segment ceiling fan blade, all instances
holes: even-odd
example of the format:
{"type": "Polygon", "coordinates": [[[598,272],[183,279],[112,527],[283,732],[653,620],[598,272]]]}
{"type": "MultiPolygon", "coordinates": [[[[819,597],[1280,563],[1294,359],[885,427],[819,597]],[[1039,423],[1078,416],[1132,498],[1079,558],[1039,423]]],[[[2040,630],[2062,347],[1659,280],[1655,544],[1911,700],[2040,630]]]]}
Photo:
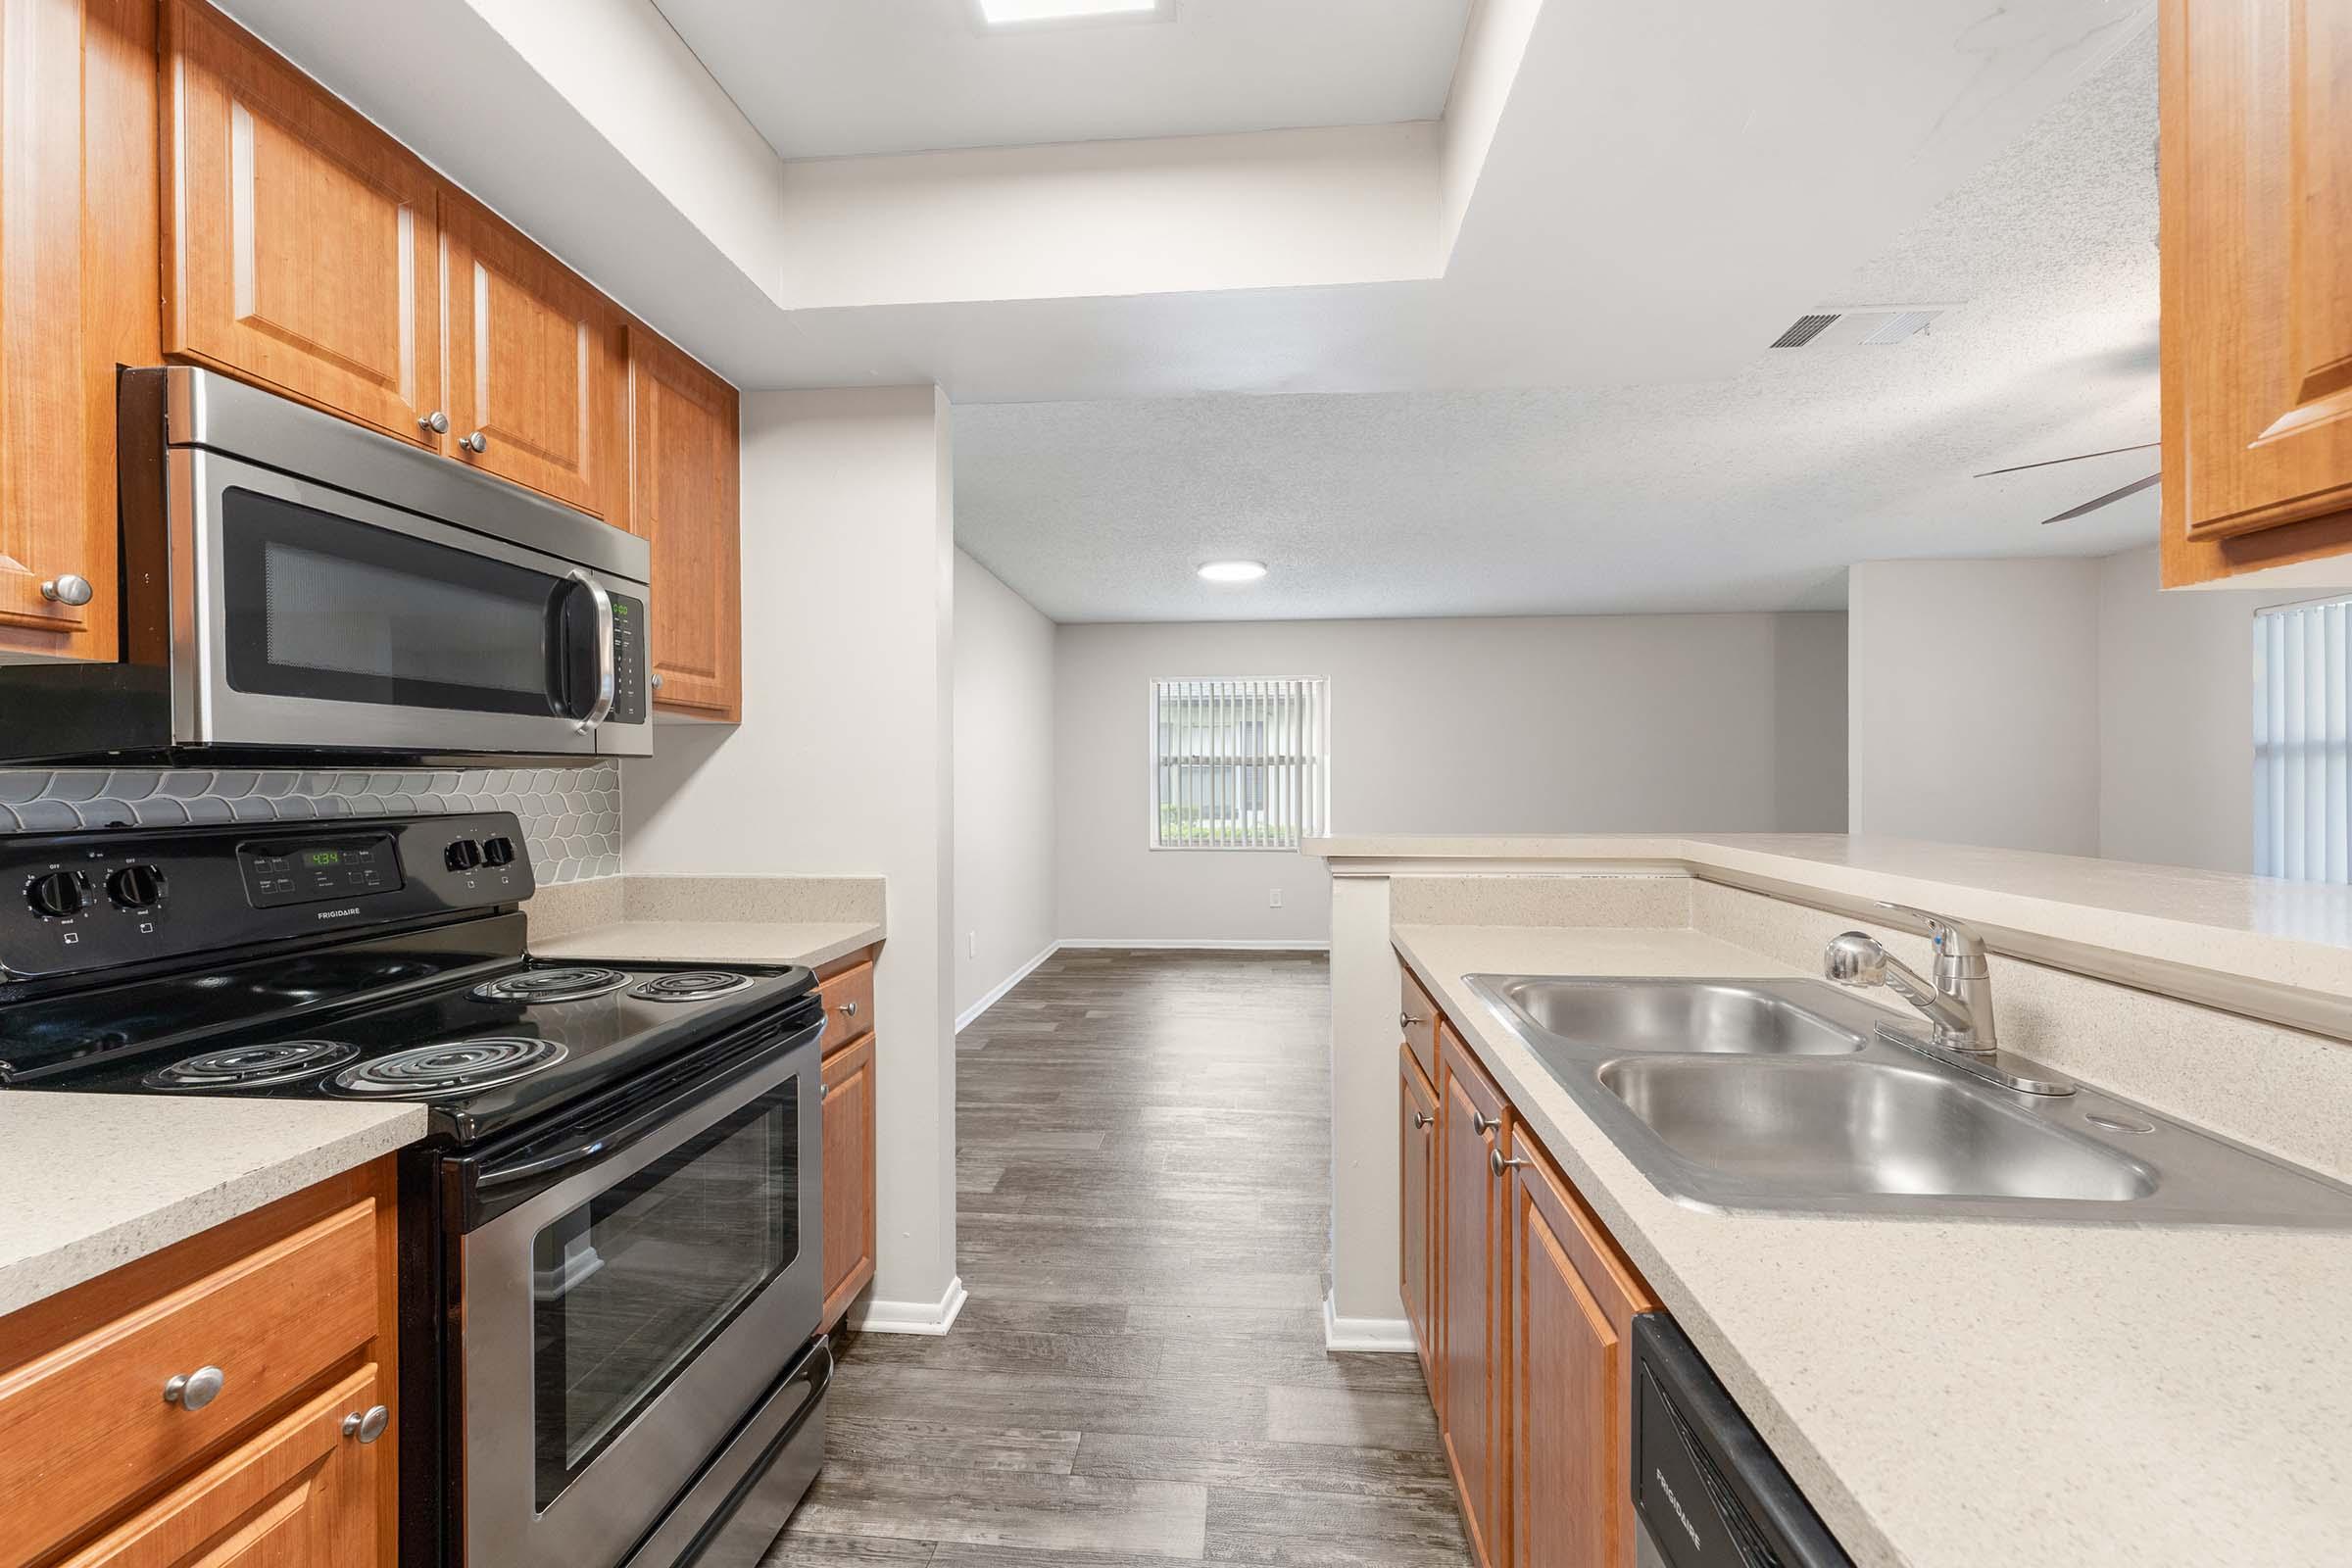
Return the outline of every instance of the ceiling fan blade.
{"type": "Polygon", "coordinates": [[[2147,476],[2050,517],[2042,519],[2043,525],[2076,518],[2157,484],[2163,475],[2159,472],[2147,476]]]}
{"type": "Polygon", "coordinates": [[[2082,461],[2093,458],[2150,449],[2160,446],[2162,442],[2150,442],[2121,448],[2105,450],[1989,470],[1972,476],[1984,477],[2082,461]]]}

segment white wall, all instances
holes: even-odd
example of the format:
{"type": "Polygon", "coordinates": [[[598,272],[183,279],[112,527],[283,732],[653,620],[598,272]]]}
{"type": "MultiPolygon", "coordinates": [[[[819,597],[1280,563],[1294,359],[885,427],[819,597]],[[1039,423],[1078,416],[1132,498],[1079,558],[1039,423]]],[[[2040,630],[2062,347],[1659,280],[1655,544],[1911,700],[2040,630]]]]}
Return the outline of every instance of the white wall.
{"type": "Polygon", "coordinates": [[[1331,680],[1332,825],[1336,831],[1837,830],[1843,826],[1844,626],[1839,614],[1745,614],[1063,626],[1057,639],[1056,846],[1059,936],[1085,940],[1327,940],[1331,900],[1322,861],[1288,854],[1149,850],[1148,687],[1154,677],[1318,674],[1331,680]]]}
{"type": "Polygon", "coordinates": [[[1055,941],[1054,858],[1054,624],[960,550],[955,557],[955,763],[954,1005],[958,1018],[1055,941]]]}
{"type": "Polygon", "coordinates": [[[2099,562],[2085,559],[1872,562],[1851,568],[1848,599],[1848,798],[1851,831],[2082,855],[2099,854],[2099,562]]]}
{"type": "Polygon", "coordinates": [[[625,764],[624,812],[630,872],[881,873],[887,880],[888,936],[877,969],[878,1259],[873,1300],[876,1315],[913,1320],[950,1298],[955,1272],[953,987],[950,939],[953,829],[952,513],[946,402],[930,386],[747,395],[743,415],[744,719],[740,727],[663,726],[654,758],[625,764]]]}
{"type": "Polygon", "coordinates": [[[2251,620],[2258,608],[2316,596],[2312,589],[2157,591],[2158,553],[2153,546],[2100,562],[2100,855],[2113,858],[2244,872],[2253,868],[2251,620]]]}

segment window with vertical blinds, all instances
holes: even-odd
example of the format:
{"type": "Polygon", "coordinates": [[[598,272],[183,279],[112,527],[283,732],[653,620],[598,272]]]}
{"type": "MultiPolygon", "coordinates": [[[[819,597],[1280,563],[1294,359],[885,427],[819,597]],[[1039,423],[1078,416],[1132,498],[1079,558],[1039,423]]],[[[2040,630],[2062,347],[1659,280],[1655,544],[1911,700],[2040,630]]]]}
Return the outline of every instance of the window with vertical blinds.
{"type": "Polygon", "coordinates": [[[1324,830],[1328,799],[1328,720],[1325,681],[1319,678],[1158,679],[1152,686],[1153,794],[1152,848],[1194,850],[1292,850],[1324,830]]]}
{"type": "Polygon", "coordinates": [[[2352,705],[2351,600],[2334,600],[2263,610],[2254,616],[2254,858],[2257,874],[2307,881],[2344,883],[2352,880],[2352,740],[2348,736],[2348,705],[2352,705]]]}

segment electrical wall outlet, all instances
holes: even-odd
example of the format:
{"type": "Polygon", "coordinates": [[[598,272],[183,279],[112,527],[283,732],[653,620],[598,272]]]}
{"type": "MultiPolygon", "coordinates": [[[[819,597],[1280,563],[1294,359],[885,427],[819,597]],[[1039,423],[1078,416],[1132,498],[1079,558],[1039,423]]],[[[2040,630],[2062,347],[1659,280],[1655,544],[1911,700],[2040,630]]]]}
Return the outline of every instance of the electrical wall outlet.
{"type": "Polygon", "coordinates": [[[977,934],[975,930],[967,934],[967,957],[977,957],[977,934]]]}
{"type": "Polygon", "coordinates": [[[1273,908],[1279,908],[1283,906],[1283,890],[1279,888],[1269,889],[1268,907],[1273,908]]]}

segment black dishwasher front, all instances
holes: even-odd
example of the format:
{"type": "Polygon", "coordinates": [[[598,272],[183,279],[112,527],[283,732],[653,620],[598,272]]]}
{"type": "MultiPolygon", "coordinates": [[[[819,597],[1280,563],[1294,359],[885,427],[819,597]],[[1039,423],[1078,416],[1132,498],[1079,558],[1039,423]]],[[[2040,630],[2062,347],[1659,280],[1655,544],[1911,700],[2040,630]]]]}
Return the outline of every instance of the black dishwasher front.
{"type": "Polygon", "coordinates": [[[1662,1311],[1634,1318],[1633,1495],[1639,1525],[1641,1568],[1851,1568],[1851,1563],[1680,1328],[1662,1311]]]}

